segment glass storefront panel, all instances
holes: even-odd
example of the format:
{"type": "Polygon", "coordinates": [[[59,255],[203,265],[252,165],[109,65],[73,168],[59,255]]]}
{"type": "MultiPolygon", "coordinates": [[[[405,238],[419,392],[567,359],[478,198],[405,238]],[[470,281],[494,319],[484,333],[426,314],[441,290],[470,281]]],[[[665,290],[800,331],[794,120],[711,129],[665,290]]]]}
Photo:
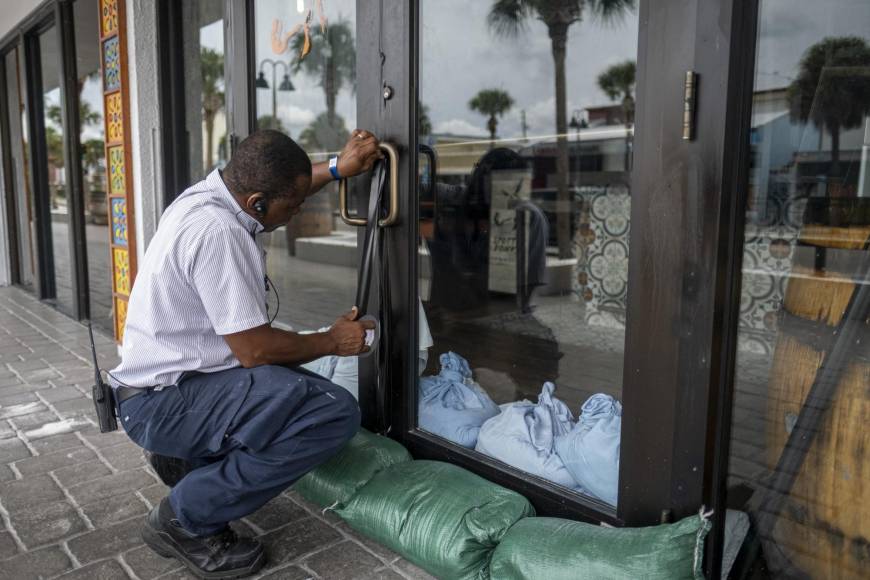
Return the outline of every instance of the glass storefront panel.
{"type": "Polygon", "coordinates": [[[182,40],[184,59],[185,97],[185,118],[190,166],[190,184],[202,179],[216,167],[223,167],[228,159],[225,64],[225,2],[221,0],[193,0],[183,2],[181,9],[185,33],[182,40]]]}
{"type": "MultiPolygon", "coordinates": [[[[256,0],[254,35],[255,62],[252,82],[255,88],[257,128],[280,130],[298,142],[315,163],[324,161],[343,147],[356,122],[355,65],[356,59],[355,24],[355,0],[333,0],[329,2],[270,0],[256,0]]],[[[331,184],[305,201],[300,213],[286,226],[272,233],[266,242],[268,273],[281,302],[276,322],[300,330],[315,330],[330,325],[353,305],[356,282],[356,229],[345,225],[338,216],[338,193],[336,184],[331,184]]],[[[273,295],[269,311],[277,307],[273,295]]],[[[354,364],[353,376],[354,390],[356,381],[354,364]]]]}
{"type": "Polygon", "coordinates": [[[74,15],[80,127],[81,166],[82,170],[90,309],[90,318],[93,324],[111,334],[113,329],[111,264],[109,250],[109,226],[107,202],[102,89],[100,62],[99,20],[93,17],[99,10],[99,0],[77,0],[74,5],[74,15]]]}
{"type": "Polygon", "coordinates": [[[638,23],[634,2],[576,4],[551,8],[548,3],[472,3],[455,1],[421,2],[420,83],[418,126],[420,149],[420,293],[431,337],[421,336],[421,360],[428,359],[419,388],[418,427],[576,492],[615,506],[617,495],[630,212],[630,177],[638,23]]]}
{"type": "MultiPolygon", "coordinates": [[[[755,578],[865,578],[867,571],[867,540],[870,536],[870,429],[870,301],[870,92],[870,10],[864,0],[836,0],[825,3],[797,3],[780,0],[761,0],[760,6],[750,140],[751,158],[743,253],[742,287],[727,499],[735,520],[751,521],[760,559],[751,562],[755,578]]],[[[726,574],[736,555],[726,549],[724,567],[726,574]]]]}
{"type": "Polygon", "coordinates": [[[40,194],[47,195],[51,218],[51,233],[56,306],[68,313],[73,313],[74,291],[72,274],[73,260],[71,246],[69,189],[66,180],[64,134],[62,118],[63,97],[60,83],[58,33],[54,25],[39,35],[39,49],[42,84],[43,119],[47,152],[47,167],[40,170],[47,171],[47,181],[48,191],[40,194]]]}
{"type": "Polygon", "coordinates": [[[14,219],[17,227],[17,244],[19,271],[19,283],[27,287],[33,285],[35,268],[32,240],[34,236],[33,210],[30,185],[28,177],[28,145],[26,137],[26,112],[20,82],[23,82],[18,64],[20,60],[19,51],[16,47],[5,54],[6,93],[10,139],[10,150],[9,155],[15,203],[15,215],[8,218],[14,219]]]}

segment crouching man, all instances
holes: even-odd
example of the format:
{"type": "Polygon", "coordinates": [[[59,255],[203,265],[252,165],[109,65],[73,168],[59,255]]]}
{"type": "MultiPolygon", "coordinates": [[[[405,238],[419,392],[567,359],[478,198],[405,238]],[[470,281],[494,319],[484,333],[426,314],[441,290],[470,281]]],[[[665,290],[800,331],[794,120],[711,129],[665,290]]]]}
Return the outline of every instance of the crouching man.
{"type": "Polygon", "coordinates": [[[346,177],[368,170],[380,155],[377,140],[367,132],[356,130],[336,163],[314,165],[296,142],[276,131],[258,131],[242,141],[224,171],[216,170],[184,192],[168,207],[142,261],[130,298],[120,365],[108,374],[117,399],[120,420],[131,439],[151,453],[183,459],[192,467],[148,516],[142,532],[145,542],[161,556],[178,558],[200,578],[239,577],[255,573],[265,562],[265,550],[257,540],[237,536],[227,524],[257,510],[306,473],[336,453],[357,431],[360,419],[357,403],[346,390],[298,366],[327,355],[352,356],[368,350],[363,339],[370,322],[356,320],[356,309],[338,318],[328,331],[303,335],[271,327],[267,309],[265,258],[256,234],[285,225],[309,196],[339,174],[346,177]]]}

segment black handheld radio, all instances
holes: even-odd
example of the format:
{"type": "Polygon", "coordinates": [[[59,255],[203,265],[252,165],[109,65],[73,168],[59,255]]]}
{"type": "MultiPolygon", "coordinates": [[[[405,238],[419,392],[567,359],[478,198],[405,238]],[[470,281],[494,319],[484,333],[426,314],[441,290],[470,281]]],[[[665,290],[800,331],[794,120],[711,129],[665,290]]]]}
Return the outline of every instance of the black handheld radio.
{"type": "Polygon", "coordinates": [[[95,376],[95,383],[92,389],[92,396],[99,423],[100,431],[105,433],[117,430],[118,428],[115,411],[115,407],[114,394],[112,388],[102,380],[96,353],[95,344],[90,322],[88,326],[95,376]]]}

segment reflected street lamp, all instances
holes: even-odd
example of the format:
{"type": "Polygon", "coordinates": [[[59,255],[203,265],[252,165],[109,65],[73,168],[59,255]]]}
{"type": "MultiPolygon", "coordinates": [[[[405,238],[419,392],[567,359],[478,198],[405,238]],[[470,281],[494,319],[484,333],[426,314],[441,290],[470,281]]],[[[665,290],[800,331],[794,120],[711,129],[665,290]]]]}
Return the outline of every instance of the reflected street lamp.
{"type": "Polygon", "coordinates": [[[295,88],[290,80],[289,75],[290,70],[288,64],[282,61],[269,59],[268,58],[261,61],[259,67],[259,72],[255,84],[256,89],[266,89],[270,88],[263,69],[266,64],[271,65],[272,69],[272,81],[271,85],[272,91],[272,108],[273,118],[277,123],[277,90],[287,92],[294,91],[295,88]],[[284,69],[283,81],[278,86],[277,79],[277,69],[279,65],[284,69]]]}

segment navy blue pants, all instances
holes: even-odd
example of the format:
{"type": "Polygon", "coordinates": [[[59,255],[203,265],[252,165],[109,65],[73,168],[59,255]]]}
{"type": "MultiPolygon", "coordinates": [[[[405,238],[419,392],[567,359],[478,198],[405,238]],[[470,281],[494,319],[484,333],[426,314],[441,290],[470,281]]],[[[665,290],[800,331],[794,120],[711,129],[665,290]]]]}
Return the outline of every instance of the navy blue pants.
{"type": "Polygon", "coordinates": [[[357,402],[346,390],[313,373],[276,366],[262,366],[250,369],[240,368],[208,374],[197,374],[181,380],[178,385],[137,396],[120,403],[121,421],[130,438],[140,446],[155,453],[189,460],[198,467],[186,475],[170,492],[170,504],[185,529],[197,535],[210,535],[218,532],[229,522],[254,512],[306,473],[335,454],[358,431],[360,418],[357,402]]]}

